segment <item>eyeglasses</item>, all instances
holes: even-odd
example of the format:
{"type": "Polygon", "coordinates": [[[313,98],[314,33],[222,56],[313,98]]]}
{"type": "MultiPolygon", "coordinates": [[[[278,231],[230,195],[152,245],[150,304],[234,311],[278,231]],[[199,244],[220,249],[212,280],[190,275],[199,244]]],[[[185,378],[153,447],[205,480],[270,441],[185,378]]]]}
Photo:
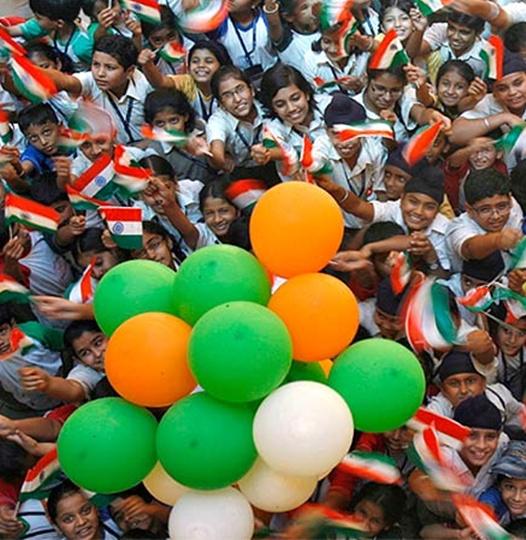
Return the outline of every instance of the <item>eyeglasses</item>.
{"type": "Polygon", "coordinates": [[[234,89],[225,92],[220,95],[221,100],[226,101],[231,101],[235,96],[242,97],[249,94],[250,88],[244,83],[237,85],[234,89]]]}
{"type": "Polygon", "coordinates": [[[493,206],[483,206],[479,208],[472,207],[479,217],[484,218],[490,218],[494,213],[501,216],[507,213],[511,208],[511,202],[503,202],[493,206]]]}
{"type": "Polygon", "coordinates": [[[403,88],[387,88],[383,86],[379,85],[372,81],[371,81],[369,85],[373,93],[377,95],[383,95],[390,94],[393,98],[397,98],[401,96],[403,92],[403,88]]]}

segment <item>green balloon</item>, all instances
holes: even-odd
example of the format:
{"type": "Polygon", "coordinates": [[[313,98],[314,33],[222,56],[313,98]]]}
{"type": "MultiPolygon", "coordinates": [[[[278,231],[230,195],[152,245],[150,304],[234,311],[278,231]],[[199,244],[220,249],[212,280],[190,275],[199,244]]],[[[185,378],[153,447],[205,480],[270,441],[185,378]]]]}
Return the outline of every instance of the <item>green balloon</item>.
{"type": "Polygon", "coordinates": [[[198,321],[191,334],[189,345],[189,358],[190,368],[200,385],[213,397],[230,402],[246,402],[261,399],[279,386],[289,371],[292,357],[292,343],[286,327],[279,317],[265,307],[249,302],[232,302],[213,308],[198,321]]]}
{"type": "Polygon", "coordinates": [[[195,324],[200,317],[211,309],[227,302],[238,301],[248,301],[263,305],[267,305],[271,292],[269,279],[263,267],[255,257],[248,252],[238,247],[229,245],[214,245],[197,250],[183,262],[177,273],[174,288],[174,301],[176,308],[176,315],[191,325],[195,324]]]}
{"type": "Polygon", "coordinates": [[[329,385],[343,397],[351,410],[356,428],[362,431],[376,433],[397,429],[412,417],[423,401],[425,390],[425,378],[423,370],[416,356],[407,348],[393,341],[376,338],[358,342],[347,349],[337,357],[329,376],[329,385]]]}
{"type": "Polygon", "coordinates": [[[95,290],[94,304],[95,319],[106,335],[110,335],[125,321],[136,315],[148,312],[160,312],[174,314],[172,291],[176,273],[164,265],[152,261],[140,260],[134,260],[119,264],[110,270],[102,279],[95,290]]]}
{"type": "Polygon", "coordinates": [[[60,432],[57,443],[59,462],[66,475],[76,484],[88,490],[103,494],[114,493],[128,489],[140,483],[154,467],[156,462],[155,440],[157,423],[153,415],[145,409],[118,398],[111,397],[94,400],[82,406],[69,417],[60,432]]]}
{"type": "Polygon", "coordinates": [[[225,403],[214,399],[205,392],[200,392],[184,398],[174,404],[162,418],[157,433],[157,449],[160,462],[169,475],[182,484],[194,489],[209,490],[222,488],[238,481],[253,465],[257,456],[252,434],[252,426],[256,408],[247,404],[237,405],[225,403]]]}
{"type": "Polygon", "coordinates": [[[305,380],[327,384],[328,379],[320,365],[316,362],[307,362],[293,361],[289,371],[284,381],[286,383],[305,380]]]}

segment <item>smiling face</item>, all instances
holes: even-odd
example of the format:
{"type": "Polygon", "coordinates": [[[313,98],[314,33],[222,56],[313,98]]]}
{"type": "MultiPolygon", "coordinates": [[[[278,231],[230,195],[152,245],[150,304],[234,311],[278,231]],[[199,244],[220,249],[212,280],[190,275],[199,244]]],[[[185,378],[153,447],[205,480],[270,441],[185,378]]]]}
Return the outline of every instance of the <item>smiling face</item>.
{"type": "Polygon", "coordinates": [[[251,113],[254,106],[254,90],[245,82],[232,76],[228,76],[220,82],[218,86],[220,102],[223,108],[228,112],[237,118],[242,120],[247,118],[251,113]]]}
{"type": "Polygon", "coordinates": [[[295,85],[290,85],[280,89],[274,96],[272,100],[272,108],[276,115],[283,121],[293,126],[308,125],[309,115],[310,117],[309,102],[307,94],[301,90],[295,85]]]}
{"type": "Polygon", "coordinates": [[[442,104],[448,107],[456,107],[461,99],[467,95],[469,86],[468,81],[455,70],[450,70],[443,75],[438,82],[437,89],[438,97],[442,104]]]}
{"type": "Polygon", "coordinates": [[[337,132],[332,128],[328,128],[327,131],[330,139],[336,150],[341,157],[348,162],[350,162],[358,156],[362,148],[362,144],[360,138],[355,138],[345,142],[340,141],[337,135],[337,132]]]}
{"type": "Polygon", "coordinates": [[[98,538],[102,538],[98,513],[96,508],[87,498],[84,494],[77,492],[65,496],[57,503],[57,511],[56,524],[67,540],[94,540],[98,538]]]}
{"type": "Polygon", "coordinates": [[[459,453],[464,462],[471,468],[477,469],[486,464],[493,455],[497,449],[500,432],[496,430],[488,429],[473,428],[469,436],[464,443],[462,448],[459,453]]]}
{"type": "Polygon", "coordinates": [[[348,55],[343,46],[342,48],[340,33],[337,31],[324,31],[322,35],[320,43],[321,49],[327,56],[330,59],[334,62],[338,62],[344,60],[348,55]]]}
{"type": "Polygon", "coordinates": [[[502,352],[506,355],[512,357],[518,354],[522,348],[526,345],[526,319],[521,319],[513,323],[513,328],[499,326],[497,333],[497,344],[502,352]]]}
{"type": "Polygon", "coordinates": [[[505,76],[501,79],[495,82],[493,86],[493,94],[497,102],[499,103],[512,112],[521,116],[526,108],[526,72],[516,72],[505,76]]]}
{"type": "Polygon", "coordinates": [[[510,195],[493,195],[495,196],[485,198],[471,205],[466,204],[466,208],[469,216],[481,227],[488,232],[500,232],[507,223],[510,216],[512,206],[510,195]]]}
{"type": "Polygon", "coordinates": [[[422,193],[411,192],[404,194],[401,200],[401,207],[403,219],[408,228],[411,232],[426,230],[431,224],[435,218],[438,212],[439,204],[431,197],[422,193]]]}
{"type": "Polygon", "coordinates": [[[469,51],[473,46],[477,38],[477,33],[468,27],[449,20],[447,28],[447,37],[450,47],[454,54],[458,57],[469,51]]]}
{"type": "Polygon", "coordinates": [[[238,217],[239,213],[238,209],[223,198],[207,197],[204,202],[203,207],[203,216],[206,224],[218,238],[224,237],[228,232],[233,221],[238,217]]]}
{"type": "Polygon", "coordinates": [[[174,266],[172,252],[171,252],[173,245],[170,239],[154,233],[143,231],[143,248],[132,252],[132,258],[148,260],[160,263],[168,267],[173,268],[174,266]]]}
{"type": "Polygon", "coordinates": [[[397,102],[401,98],[404,87],[404,82],[397,77],[389,73],[383,73],[380,75],[369,81],[366,91],[366,97],[369,104],[373,106],[375,112],[379,113],[380,111],[387,110],[393,110],[397,102]]]}
{"type": "Polygon", "coordinates": [[[207,49],[198,49],[193,52],[189,66],[189,72],[193,79],[198,83],[203,83],[208,84],[215,73],[219,68],[220,64],[215,55],[207,49]]]}
{"type": "Polygon", "coordinates": [[[111,250],[96,253],[92,250],[81,253],[78,258],[79,264],[84,268],[88,266],[88,264],[93,263],[92,276],[96,279],[100,279],[112,268],[119,263],[117,255],[111,250]]]}
{"type": "Polygon", "coordinates": [[[409,14],[396,7],[391,7],[386,10],[382,22],[384,32],[388,32],[390,30],[395,29],[397,35],[401,41],[407,40],[413,30],[413,25],[409,14]]]}
{"type": "Polygon", "coordinates": [[[319,28],[319,18],[318,13],[320,5],[319,0],[296,0],[291,15],[285,15],[285,19],[292,24],[293,27],[298,31],[302,33],[308,34],[316,32],[319,28]]]}
{"type": "Polygon", "coordinates": [[[512,517],[512,519],[516,517],[523,516],[526,514],[526,479],[508,478],[503,478],[499,487],[502,498],[505,504],[508,508],[512,517]]]}
{"type": "Polygon", "coordinates": [[[494,143],[491,139],[482,137],[474,140],[477,146],[473,153],[469,155],[469,162],[473,169],[478,170],[488,169],[488,168],[492,167],[499,156],[494,143]]]}

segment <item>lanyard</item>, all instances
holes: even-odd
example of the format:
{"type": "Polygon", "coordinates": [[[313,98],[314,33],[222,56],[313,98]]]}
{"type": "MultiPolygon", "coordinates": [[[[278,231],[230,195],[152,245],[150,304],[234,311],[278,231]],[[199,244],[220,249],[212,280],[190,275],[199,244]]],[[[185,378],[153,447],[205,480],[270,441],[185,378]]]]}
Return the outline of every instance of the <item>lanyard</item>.
{"type": "Polygon", "coordinates": [[[215,99],[213,96],[210,102],[208,109],[206,107],[206,103],[201,94],[199,90],[197,90],[197,93],[200,105],[202,116],[202,117],[206,122],[212,114],[212,110],[215,99]]]}
{"type": "Polygon", "coordinates": [[[67,126],[68,123],[68,118],[65,114],[56,104],[51,101],[53,100],[50,100],[46,102],[55,112],[58,116],[62,117],[62,118],[67,126]]]}
{"type": "Polygon", "coordinates": [[[60,49],[60,44],[57,39],[56,34],[55,35],[53,39],[53,42],[54,48],[60,51],[65,55],[67,55],[67,52],[70,46],[74,36],[75,32],[75,29],[70,35],[65,45],[63,50],[60,49]]]}
{"type": "MultiPolygon", "coordinates": [[[[504,375],[504,384],[509,383],[508,376],[508,368],[506,360],[501,350],[501,357],[503,365],[504,375]]],[[[522,369],[524,360],[523,359],[523,350],[521,347],[520,351],[519,360],[519,371],[522,369]]]]}
{"type": "Polygon", "coordinates": [[[239,123],[236,127],[235,131],[241,141],[248,151],[250,151],[252,145],[258,140],[260,133],[262,129],[262,125],[258,126],[254,132],[252,136],[252,141],[250,144],[239,128],[240,124],[239,123]]]}
{"type": "Polygon", "coordinates": [[[252,26],[252,46],[250,51],[248,51],[243,39],[242,38],[238,28],[234,20],[230,17],[232,23],[238,40],[243,50],[244,55],[250,67],[255,66],[251,58],[251,54],[253,54],[256,49],[256,36],[257,16],[254,20],[252,26]]]}
{"type": "Polygon", "coordinates": [[[135,140],[131,131],[130,124],[133,107],[133,99],[129,98],[126,114],[125,118],[117,105],[109,93],[106,93],[108,99],[111,105],[116,113],[128,136],[128,142],[132,142],[135,140]]]}
{"type": "Polygon", "coordinates": [[[200,159],[189,154],[174,146],[172,150],[180,156],[185,159],[189,161],[195,165],[200,167],[208,171],[210,171],[210,167],[208,165],[206,161],[200,160],[200,159]]]}

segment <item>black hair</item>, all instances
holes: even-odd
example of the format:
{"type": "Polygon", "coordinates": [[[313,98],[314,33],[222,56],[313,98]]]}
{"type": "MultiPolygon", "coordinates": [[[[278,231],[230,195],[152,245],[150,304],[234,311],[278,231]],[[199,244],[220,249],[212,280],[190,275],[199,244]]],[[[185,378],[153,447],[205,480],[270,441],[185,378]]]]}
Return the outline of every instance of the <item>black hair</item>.
{"type": "Polygon", "coordinates": [[[158,175],[169,176],[175,181],[176,181],[175,171],[170,163],[164,158],[160,156],[156,155],[151,155],[141,159],[139,162],[139,165],[152,171],[154,175],[158,175]]]}
{"type": "Polygon", "coordinates": [[[11,483],[16,483],[22,480],[30,466],[29,454],[18,444],[4,438],[0,438],[0,478],[6,482],[11,483]]]}
{"type": "Polygon", "coordinates": [[[158,235],[167,240],[173,240],[173,239],[169,232],[159,223],[155,221],[147,220],[143,222],[143,231],[147,233],[152,234],[158,235]]]}
{"type": "Polygon", "coordinates": [[[501,173],[493,168],[481,170],[475,170],[470,173],[465,182],[464,191],[466,203],[472,206],[480,200],[498,195],[510,195],[511,190],[510,183],[507,175],[501,173]]]}
{"type": "Polygon", "coordinates": [[[25,46],[29,58],[33,54],[40,54],[55,63],[60,62],[62,72],[67,73],[73,73],[73,63],[70,57],[49,44],[41,42],[32,42],[25,46]]]}
{"type": "Polygon", "coordinates": [[[479,34],[483,31],[485,26],[485,22],[482,18],[465,14],[455,10],[451,10],[448,15],[447,22],[452,22],[469,28],[479,34]]]}
{"type": "Polygon", "coordinates": [[[120,538],[121,540],[134,539],[138,539],[142,540],[149,539],[158,539],[159,537],[158,535],[148,530],[136,528],[126,531],[120,538]]]}
{"type": "Polygon", "coordinates": [[[374,503],[382,508],[384,515],[384,520],[387,524],[387,528],[391,527],[401,519],[406,502],[406,496],[403,490],[400,486],[379,484],[370,482],[364,485],[352,500],[351,505],[353,509],[362,501],[366,500],[374,503]]]}
{"type": "Polygon", "coordinates": [[[30,198],[44,205],[49,206],[60,201],[69,201],[67,194],[58,188],[56,181],[56,173],[52,172],[51,174],[44,174],[39,176],[38,180],[31,184],[29,192],[30,198]]]}
{"type": "Polygon", "coordinates": [[[526,538],[526,518],[522,518],[520,519],[511,521],[511,522],[506,528],[508,532],[517,538],[526,538]]]}
{"type": "Polygon", "coordinates": [[[13,306],[9,301],[4,303],[0,303],[0,325],[8,324],[12,325],[14,322],[13,306]]]}
{"type": "Polygon", "coordinates": [[[66,479],[63,482],[51,489],[47,502],[47,510],[50,520],[53,524],[57,524],[58,505],[62,499],[71,495],[78,493],[83,494],[83,490],[72,482],[66,479]]]}
{"type": "Polygon", "coordinates": [[[366,231],[363,238],[363,245],[365,245],[376,242],[388,239],[389,238],[400,235],[405,235],[405,233],[401,226],[393,222],[378,222],[369,226],[366,231]]]}
{"type": "Polygon", "coordinates": [[[194,53],[200,50],[207,50],[211,52],[222,66],[228,66],[233,65],[231,58],[227,50],[221,43],[217,42],[207,39],[199,39],[190,49],[188,55],[188,64],[190,64],[194,53]]]}
{"type": "Polygon", "coordinates": [[[408,14],[409,14],[410,10],[414,9],[415,5],[413,0],[383,0],[379,15],[380,20],[382,21],[388,9],[395,7],[408,14]]]}
{"type": "Polygon", "coordinates": [[[526,174],[526,159],[522,159],[524,160],[519,161],[510,174],[511,192],[513,196],[517,201],[523,210],[523,212],[526,212],[526,185],[524,181],[526,174]]]}
{"type": "Polygon", "coordinates": [[[31,9],[34,13],[45,16],[54,21],[62,20],[69,23],[73,23],[79,16],[81,7],[81,0],[30,0],[29,3],[31,9]]]}
{"type": "Polygon", "coordinates": [[[404,66],[397,66],[386,69],[375,69],[367,68],[368,84],[370,84],[371,80],[378,78],[385,74],[390,75],[398,80],[405,85],[407,82],[406,74],[404,70],[404,66]]]}
{"type": "Polygon", "coordinates": [[[72,250],[75,260],[77,260],[82,253],[89,251],[93,251],[96,253],[100,253],[110,251],[104,244],[102,240],[103,229],[97,228],[87,228],[84,232],[75,239],[72,250]]]}
{"type": "Polygon", "coordinates": [[[520,52],[520,49],[526,47],[526,22],[521,22],[513,25],[509,27],[506,31],[504,35],[504,44],[505,48],[513,52],[520,52]]]}
{"type": "Polygon", "coordinates": [[[148,124],[152,124],[156,114],[166,109],[173,109],[177,114],[189,117],[185,125],[185,132],[189,133],[194,129],[196,116],[195,111],[188,101],[187,97],[180,90],[168,89],[159,89],[152,92],[147,95],[144,105],[144,114],[145,120],[148,124]]]}
{"type": "Polygon", "coordinates": [[[107,54],[112,57],[126,70],[137,65],[138,51],[132,39],[116,34],[104,36],[96,41],[94,47],[94,53],[99,52],[107,54]]]}
{"type": "Polygon", "coordinates": [[[219,86],[222,81],[230,77],[241,80],[241,81],[246,83],[252,89],[252,84],[247,74],[243,71],[234,65],[228,66],[221,66],[216,72],[213,76],[211,80],[211,87],[212,95],[220,102],[219,86]]]}
{"type": "Polygon", "coordinates": [[[235,206],[229,199],[226,195],[225,191],[228,184],[227,180],[221,179],[219,180],[215,180],[208,184],[204,186],[201,190],[199,194],[199,207],[202,213],[203,212],[204,204],[206,199],[210,197],[215,198],[219,198],[223,199],[233,206],[235,206]]]}
{"type": "Polygon", "coordinates": [[[74,340],[78,339],[83,333],[87,332],[91,332],[98,333],[102,331],[98,325],[94,320],[77,320],[70,323],[65,330],[63,338],[65,347],[73,351],[73,344],[74,340]]]}
{"type": "Polygon", "coordinates": [[[19,112],[17,121],[22,132],[26,135],[27,133],[27,129],[31,126],[40,126],[48,122],[58,125],[59,123],[58,119],[50,104],[40,103],[30,105],[24,108],[19,112]]]}
{"type": "Polygon", "coordinates": [[[179,39],[181,39],[178,31],[176,25],[176,20],[175,16],[171,10],[166,6],[160,6],[160,22],[156,23],[152,23],[141,20],[141,29],[143,34],[145,38],[149,38],[151,34],[159,30],[167,29],[176,32],[179,39]]]}
{"type": "Polygon", "coordinates": [[[309,104],[309,108],[312,112],[314,91],[311,85],[297,69],[291,66],[282,63],[278,63],[264,72],[262,79],[259,94],[260,101],[268,111],[271,117],[277,116],[272,107],[272,101],[277,93],[282,89],[292,85],[297,86],[301,91],[307,95],[309,104]]]}
{"type": "Polygon", "coordinates": [[[450,72],[454,72],[466,80],[469,85],[474,80],[476,75],[473,69],[467,62],[457,59],[453,59],[448,61],[441,65],[439,69],[437,74],[436,81],[437,87],[441,78],[450,72]]]}

